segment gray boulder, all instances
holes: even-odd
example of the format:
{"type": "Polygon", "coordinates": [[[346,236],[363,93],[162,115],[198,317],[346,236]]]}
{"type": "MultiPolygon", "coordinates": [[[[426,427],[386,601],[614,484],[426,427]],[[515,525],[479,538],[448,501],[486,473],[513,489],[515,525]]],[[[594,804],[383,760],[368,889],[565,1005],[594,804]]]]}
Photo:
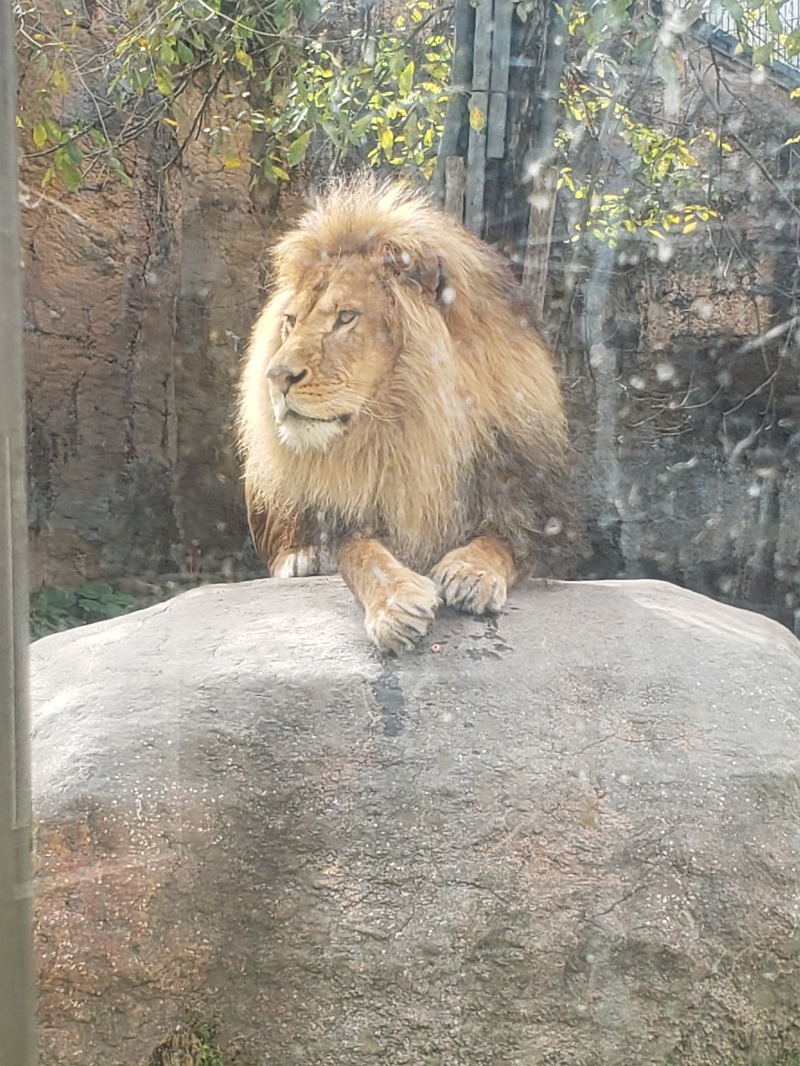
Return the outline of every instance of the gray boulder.
{"type": "Polygon", "coordinates": [[[800,644],[780,625],[669,585],[651,581],[530,584],[513,591],[507,610],[495,621],[443,613],[420,648],[398,659],[381,659],[369,646],[356,605],[337,577],[206,587],[133,615],[40,640],[33,648],[35,803],[38,822],[38,920],[42,1066],[139,1066],[188,1013],[218,1019],[225,1066],[435,1066],[698,1066],[800,1048],[800,644]]]}

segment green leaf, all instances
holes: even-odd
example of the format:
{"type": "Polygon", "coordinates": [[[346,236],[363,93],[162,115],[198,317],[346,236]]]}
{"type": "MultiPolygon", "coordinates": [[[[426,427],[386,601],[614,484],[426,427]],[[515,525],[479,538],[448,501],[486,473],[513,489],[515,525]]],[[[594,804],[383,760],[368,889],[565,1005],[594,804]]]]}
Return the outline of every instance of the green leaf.
{"type": "Polygon", "coordinates": [[[47,132],[48,137],[56,144],[61,144],[65,139],[65,135],[58,124],[50,118],[43,119],[43,124],[47,132]]]}
{"type": "Polygon", "coordinates": [[[779,36],[785,31],[779,14],[776,5],[772,3],[767,3],[766,8],[766,16],[768,25],[770,30],[775,36],[779,36]]]}
{"type": "Polygon", "coordinates": [[[159,49],[159,54],[163,64],[170,65],[174,64],[176,60],[176,54],[171,42],[166,39],[161,42],[159,49]]]}
{"type": "Polygon", "coordinates": [[[79,607],[84,614],[95,619],[108,617],[114,613],[113,605],[106,602],[81,598],[79,601],[79,607]]]}
{"type": "Polygon", "coordinates": [[[62,92],[68,91],[71,83],[69,78],[62,68],[56,67],[53,71],[51,80],[55,88],[62,92]]]}
{"type": "Polygon", "coordinates": [[[300,163],[304,158],[306,154],[313,130],[309,128],[296,139],[290,146],[287,153],[287,162],[289,167],[293,167],[300,163]]]}
{"type": "Polygon", "coordinates": [[[412,91],[415,66],[413,59],[404,68],[400,75],[398,84],[399,90],[401,95],[406,96],[412,91]]]}
{"type": "Polygon", "coordinates": [[[722,6],[730,16],[737,24],[743,21],[745,14],[742,4],[737,1],[739,0],[722,0],[722,6]]]}
{"type": "Polygon", "coordinates": [[[56,172],[68,191],[73,192],[77,190],[81,184],[82,176],[80,169],[73,163],[64,149],[58,149],[54,155],[54,164],[56,172]]]}
{"type": "Polygon", "coordinates": [[[155,71],[155,78],[157,87],[162,96],[168,97],[172,95],[174,91],[174,84],[172,76],[169,70],[164,67],[158,67],[155,71]]]}
{"type": "MultiPolygon", "coordinates": [[[[798,25],[786,36],[784,44],[788,58],[795,57],[800,51],[800,25],[798,25]]],[[[794,96],[798,93],[798,90],[793,90],[791,95],[794,96]]]]}
{"type": "Polygon", "coordinates": [[[42,148],[45,144],[47,140],[47,131],[44,125],[40,123],[33,126],[32,135],[33,141],[37,148],[42,148]]]}
{"type": "Polygon", "coordinates": [[[65,611],[71,609],[76,604],[76,597],[74,593],[68,590],[55,587],[46,587],[40,589],[35,598],[37,608],[41,610],[50,610],[65,611]]]}
{"type": "Polygon", "coordinates": [[[176,50],[177,56],[180,61],[185,64],[191,64],[194,60],[194,54],[192,49],[182,40],[177,43],[176,50]]]}
{"type": "Polygon", "coordinates": [[[103,582],[88,583],[80,587],[78,591],[79,596],[83,598],[94,599],[103,599],[113,595],[114,591],[109,583],[103,582]]]}

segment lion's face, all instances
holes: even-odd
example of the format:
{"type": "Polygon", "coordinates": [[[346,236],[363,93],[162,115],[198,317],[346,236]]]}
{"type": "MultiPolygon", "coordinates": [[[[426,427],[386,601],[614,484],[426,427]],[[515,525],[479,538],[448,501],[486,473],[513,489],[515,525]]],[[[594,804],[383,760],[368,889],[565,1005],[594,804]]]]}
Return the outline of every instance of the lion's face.
{"type": "Polygon", "coordinates": [[[349,431],[354,420],[369,412],[392,369],[392,346],[387,323],[389,298],[376,267],[363,257],[349,256],[322,271],[316,285],[310,285],[301,292],[287,297],[283,307],[281,343],[266,366],[271,401],[281,443],[296,451],[325,450],[349,431]]]}

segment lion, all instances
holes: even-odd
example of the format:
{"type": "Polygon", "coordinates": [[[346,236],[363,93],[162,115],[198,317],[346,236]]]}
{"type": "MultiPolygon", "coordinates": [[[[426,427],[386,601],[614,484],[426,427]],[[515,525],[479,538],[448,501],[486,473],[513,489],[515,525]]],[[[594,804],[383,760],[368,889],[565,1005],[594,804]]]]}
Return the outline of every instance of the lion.
{"type": "Polygon", "coordinates": [[[548,570],[569,556],[577,540],[570,501],[570,444],[554,361],[506,261],[405,183],[379,183],[364,176],[336,185],[275,247],[275,289],[255,324],[241,381],[238,423],[249,525],[256,549],[274,578],[319,574],[331,559],[363,610],[367,634],[382,653],[412,648],[428,631],[439,604],[477,615],[500,612],[511,586],[523,576],[548,570]]]}

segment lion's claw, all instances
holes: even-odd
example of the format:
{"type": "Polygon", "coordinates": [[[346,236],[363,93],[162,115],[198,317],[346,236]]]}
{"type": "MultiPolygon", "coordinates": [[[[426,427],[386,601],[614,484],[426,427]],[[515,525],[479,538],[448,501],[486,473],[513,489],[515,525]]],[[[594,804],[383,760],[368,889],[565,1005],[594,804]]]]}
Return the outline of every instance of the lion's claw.
{"type": "Polygon", "coordinates": [[[438,590],[432,581],[425,577],[408,571],[409,575],[393,581],[382,604],[370,608],[366,613],[365,624],[368,635],[379,650],[385,653],[396,653],[413,648],[429,629],[440,601],[438,590]]]}
{"type": "Polygon", "coordinates": [[[319,549],[312,547],[307,548],[300,548],[292,552],[288,552],[277,557],[271,566],[270,573],[273,578],[286,578],[312,576],[320,573],[320,554],[319,549]]]}
{"type": "Polygon", "coordinates": [[[507,583],[504,576],[490,569],[479,568],[466,559],[446,556],[434,568],[431,574],[432,579],[439,589],[442,600],[446,605],[460,611],[477,615],[498,613],[505,604],[507,596],[507,583]]]}

